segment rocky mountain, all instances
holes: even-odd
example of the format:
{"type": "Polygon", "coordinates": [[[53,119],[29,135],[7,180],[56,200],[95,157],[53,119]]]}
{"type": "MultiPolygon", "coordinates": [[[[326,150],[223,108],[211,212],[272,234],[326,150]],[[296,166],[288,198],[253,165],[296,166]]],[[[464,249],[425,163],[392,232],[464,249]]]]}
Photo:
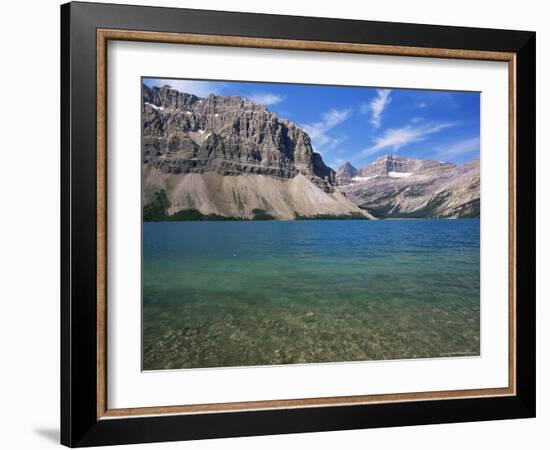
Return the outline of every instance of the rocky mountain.
{"type": "Polygon", "coordinates": [[[374,162],[363,168],[356,168],[348,162],[341,166],[336,173],[335,178],[336,184],[342,186],[366,181],[371,178],[378,177],[403,178],[415,173],[427,171],[432,171],[436,172],[445,168],[451,168],[453,164],[427,160],[413,159],[404,157],[387,155],[378,158],[374,162]]]}
{"type": "Polygon", "coordinates": [[[480,217],[480,170],[479,159],[465,164],[455,164],[393,156],[382,156],[364,168],[356,168],[347,162],[335,174],[336,183],[347,197],[360,207],[378,218],[457,218],[480,217]]]}
{"type": "Polygon", "coordinates": [[[369,214],[358,207],[335,187],[335,172],[325,165],[320,155],[314,152],[308,134],[291,121],[282,119],[262,106],[238,96],[210,96],[206,99],[180,92],[167,86],[151,88],[143,84],[143,164],[145,212],[155,218],[184,217],[186,212],[214,218],[266,218],[293,219],[297,217],[338,216],[363,217],[370,218],[369,214]]]}
{"type": "Polygon", "coordinates": [[[352,165],[348,162],[347,162],[339,168],[335,175],[335,180],[336,184],[340,185],[344,185],[351,184],[355,178],[359,177],[359,170],[352,165]]]}

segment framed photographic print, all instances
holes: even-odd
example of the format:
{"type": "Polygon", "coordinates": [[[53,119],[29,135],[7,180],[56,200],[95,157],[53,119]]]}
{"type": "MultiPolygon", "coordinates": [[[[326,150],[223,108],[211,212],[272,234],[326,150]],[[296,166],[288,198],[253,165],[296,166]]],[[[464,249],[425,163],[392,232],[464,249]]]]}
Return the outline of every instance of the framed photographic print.
{"type": "Polygon", "coordinates": [[[62,328],[62,444],[84,446],[531,417],[535,416],[535,33],[529,32],[69,2],[61,7],[62,39],[62,328]]]}

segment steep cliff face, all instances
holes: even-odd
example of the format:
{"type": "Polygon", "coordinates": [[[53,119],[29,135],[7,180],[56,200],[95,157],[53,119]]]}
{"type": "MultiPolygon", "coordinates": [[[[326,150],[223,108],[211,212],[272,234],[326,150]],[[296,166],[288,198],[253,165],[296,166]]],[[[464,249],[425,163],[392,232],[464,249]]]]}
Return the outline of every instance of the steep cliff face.
{"type": "Polygon", "coordinates": [[[143,90],[144,103],[143,130],[144,162],[166,173],[201,173],[214,171],[222,175],[259,174],[288,179],[301,173],[313,182],[326,190],[331,190],[330,184],[334,182],[334,171],[324,164],[321,157],[313,151],[309,136],[293,122],[281,119],[264,107],[239,96],[210,96],[204,99],[166,87],[152,89],[144,85],[143,90]]]}
{"type": "Polygon", "coordinates": [[[347,197],[357,205],[379,218],[455,218],[480,217],[480,171],[479,160],[459,165],[434,161],[413,159],[401,157],[383,156],[364,168],[357,169],[350,165],[341,167],[336,176],[336,180],[347,197]]]}
{"type": "Polygon", "coordinates": [[[298,216],[332,215],[336,216],[354,214],[370,217],[334,188],[335,172],[325,165],[320,155],[314,152],[308,134],[291,121],[282,119],[262,106],[237,96],[213,96],[203,98],[180,92],[169,87],[151,88],[143,85],[143,140],[144,206],[154,201],[158,192],[164,191],[169,205],[168,215],[188,209],[198,210],[203,214],[251,218],[258,209],[275,218],[292,219],[298,216]]]}

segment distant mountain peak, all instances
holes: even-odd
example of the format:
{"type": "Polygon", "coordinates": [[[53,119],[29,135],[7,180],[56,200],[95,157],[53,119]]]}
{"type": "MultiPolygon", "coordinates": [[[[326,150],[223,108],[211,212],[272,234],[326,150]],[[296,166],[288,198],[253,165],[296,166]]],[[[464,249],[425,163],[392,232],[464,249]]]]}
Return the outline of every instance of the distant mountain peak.
{"type": "Polygon", "coordinates": [[[394,165],[391,171],[386,170],[388,161],[381,160],[375,162],[364,168],[358,169],[359,175],[346,184],[337,179],[347,197],[360,207],[377,217],[408,218],[455,218],[480,217],[480,177],[479,162],[475,160],[464,164],[441,163],[427,160],[392,161],[394,165]]]}
{"type": "Polygon", "coordinates": [[[371,163],[363,167],[359,168],[344,164],[336,173],[336,185],[343,186],[359,183],[368,182],[377,177],[406,178],[418,173],[441,170],[455,167],[455,165],[450,163],[442,163],[437,161],[429,160],[417,159],[404,156],[386,154],[377,158],[371,163]]]}
{"type": "Polygon", "coordinates": [[[393,155],[385,154],[386,155],[382,155],[376,158],[375,161],[380,161],[389,159],[393,159],[394,157],[393,155]]]}
{"type": "Polygon", "coordinates": [[[357,175],[357,169],[349,162],[347,162],[344,164],[337,170],[336,175],[336,180],[341,179],[339,180],[346,179],[351,179],[357,175]]]}

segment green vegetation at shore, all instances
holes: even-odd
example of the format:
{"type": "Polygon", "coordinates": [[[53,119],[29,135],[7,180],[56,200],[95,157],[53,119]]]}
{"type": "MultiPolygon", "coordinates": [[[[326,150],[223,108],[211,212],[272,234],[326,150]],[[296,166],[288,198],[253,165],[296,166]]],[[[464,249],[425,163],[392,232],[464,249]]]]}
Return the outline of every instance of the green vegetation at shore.
{"type": "Polygon", "coordinates": [[[261,209],[253,209],[252,212],[255,216],[251,219],[254,220],[260,220],[258,221],[267,220],[275,220],[277,219],[273,216],[267,213],[265,210],[261,209]]]}
{"type": "Polygon", "coordinates": [[[149,222],[172,221],[221,221],[242,220],[239,218],[222,216],[215,214],[204,214],[197,210],[193,209],[179,211],[171,215],[169,215],[167,211],[170,207],[170,203],[164,190],[162,190],[154,193],[154,200],[143,208],[143,222],[149,222]]]}
{"type": "Polygon", "coordinates": [[[199,211],[195,209],[185,210],[179,211],[169,216],[164,220],[173,221],[230,221],[241,220],[235,217],[230,217],[214,214],[203,214],[199,211]]]}
{"type": "Polygon", "coordinates": [[[168,218],[167,209],[171,206],[167,198],[165,191],[163,190],[154,193],[154,201],[147,205],[143,209],[143,221],[149,222],[170,220],[168,218]]]}

